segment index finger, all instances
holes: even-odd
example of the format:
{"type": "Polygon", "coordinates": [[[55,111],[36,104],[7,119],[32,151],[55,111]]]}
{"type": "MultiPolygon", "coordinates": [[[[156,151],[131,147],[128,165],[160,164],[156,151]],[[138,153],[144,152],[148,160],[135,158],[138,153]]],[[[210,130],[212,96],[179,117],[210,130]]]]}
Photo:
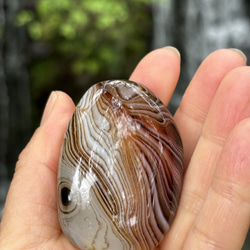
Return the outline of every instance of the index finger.
{"type": "Polygon", "coordinates": [[[177,49],[170,47],[167,47],[159,49],[153,51],[144,57],[139,63],[132,74],[130,80],[137,82],[144,85],[150,89],[165,105],[168,105],[178,80],[180,72],[180,55],[177,49]]]}

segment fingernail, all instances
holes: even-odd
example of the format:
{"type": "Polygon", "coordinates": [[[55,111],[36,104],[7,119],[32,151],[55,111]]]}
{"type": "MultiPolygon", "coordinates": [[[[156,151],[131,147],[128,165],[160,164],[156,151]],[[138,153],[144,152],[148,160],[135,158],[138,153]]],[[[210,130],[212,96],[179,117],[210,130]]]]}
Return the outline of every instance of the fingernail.
{"type": "Polygon", "coordinates": [[[232,50],[238,53],[243,57],[246,62],[247,62],[247,58],[245,54],[243,54],[245,53],[240,50],[235,48],[229,48],[232,50]]]}
{"type": "Polygon", "coordinates": [[[177,54],[180,59],[181,57],[180,53],[178,49],[172,46],[167,46],[163,48],[169,49],[173,51],[177,54]]]}
{"type": "Polygon", "coordinates": [[[55,91],[51,92],[51,93],[46,104],[43,115],[41,120],[41,124],[40,125],[44,124],[44,123],[48,118],[54,107],[55,102],[57,98],[57,95],[55,91]]]}

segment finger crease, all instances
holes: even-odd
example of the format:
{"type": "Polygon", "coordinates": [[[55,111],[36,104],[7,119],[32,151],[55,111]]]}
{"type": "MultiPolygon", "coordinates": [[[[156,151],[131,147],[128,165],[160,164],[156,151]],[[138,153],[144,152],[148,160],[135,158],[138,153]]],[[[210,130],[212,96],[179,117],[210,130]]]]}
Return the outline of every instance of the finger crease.
{"type": "Polygon", "coordinates": [[[245,192],[236,191],[242,189],[241,184],[227,180],[217,177],[216,176],[216,180],[217,184],[216,185],[213,183],[212,187],[213,191],[223,198],[224,199],[226,199],[232,203],[236,200],[237,200],[242,203],[242,202],[246,204],[249,208],[250,206],[250,201],[241,194],[245,192]]]}
{"type": "Polygon", "coordinates": [[[204,201],[203,199],[198,193],[194,192],[186,192],[181,199],[179,206],[181,207],[188,212],[195,215],[199,214],[200,210],[203,205],[204,201]]]}
{"type": "Polygon", "coordinates": [[[183,115],[196,122],[203,125],[203,124],[206,119],[207,115],[208,114],[204,112],[199,108],[196,105],[188,103],[190,104],[188,105],[181,104],[179,108],[179,109],[183,115]],[[186,108],[183,108],[184,107],[186,108]]]}
{"type": "Polygon", "coordinates": [[[198,226],[194,225],[192,229],[192,233],[193,233],[200,243],[196,244],[200,246],[199,250],[200,249],[204,249],[217,250],[224,249],[223,245],[218,242],[210,237],[207,233],[202,230],[198,226]]]}

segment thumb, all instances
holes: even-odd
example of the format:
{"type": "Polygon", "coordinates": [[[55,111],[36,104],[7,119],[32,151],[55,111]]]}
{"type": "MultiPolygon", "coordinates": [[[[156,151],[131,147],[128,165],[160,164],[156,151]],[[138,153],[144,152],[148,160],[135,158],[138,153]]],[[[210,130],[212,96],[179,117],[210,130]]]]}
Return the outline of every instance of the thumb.
{"type": "Polygon", "coordinates": [[[70,118],[75,108],[73,101],[63,92],[56,91],[52,93],[45,108],[40,127],[35,132],[28,144],[20,155],[17,163],[15,172],[7,197],[0,227],[0,243],[8,240],[13,243],[13,239],[19,239],[26,236],[26,243],[29,244],[27,241],[27,230],[29,230],[29,240],[32,241],[32,234],[36,234],[36,240],[38,241],[46,238],[46,234],[50,232],[43,227],[51,227],[59,226],[56,211],[56,184],[58,163],[62,141],[70,118]]]}

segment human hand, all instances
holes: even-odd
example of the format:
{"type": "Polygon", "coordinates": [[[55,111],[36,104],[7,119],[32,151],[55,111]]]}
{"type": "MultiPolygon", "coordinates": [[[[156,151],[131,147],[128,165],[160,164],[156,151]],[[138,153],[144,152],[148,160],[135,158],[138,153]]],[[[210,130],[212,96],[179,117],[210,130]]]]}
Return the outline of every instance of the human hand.
{"type": "MultiPolygon", "coordinates": [[[[250,74],[250,69],[245,66],[245,59],[233,50],[221,50],[213,53],[204,61],[191,82],[175,115],[175,119],[181,133],[183,141],[186,173],[180,203],[176,217],[164,240],[160,245],[158,249],[240,249],[244,241],[249,226],[250,180],[250,155],[248,151],[250,144],[249,134],[250,130],[250,85],[248,81],[250,74]]],[[[7,198],[0,229],[0,249],[75,249],[61,232],[57,216],[56,187],[58,162],[62,140],[70,118],[74,110],[74,104],[68,96],[61,92],[54,92],[48,102],[40,126],[36,131],[29,143],[20,156],[7,198]]],[[[180,59],[173,49],[163,48],[152,52],[143,59],[132,74],[131,79],[147,86],[167,105],[179,78],[180,64],[180,59]]]]}

